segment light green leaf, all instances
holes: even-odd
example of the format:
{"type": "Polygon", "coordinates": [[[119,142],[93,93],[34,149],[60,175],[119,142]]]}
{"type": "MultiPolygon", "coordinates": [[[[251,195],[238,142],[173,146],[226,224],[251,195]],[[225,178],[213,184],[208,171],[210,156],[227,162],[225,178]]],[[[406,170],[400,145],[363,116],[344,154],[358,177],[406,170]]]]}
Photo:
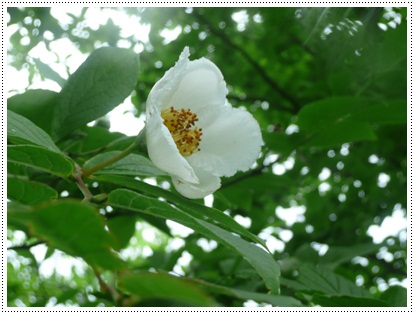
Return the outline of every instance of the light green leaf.
{"type": "Polygon", "coordinates": [[[39,204],[39,203],[53,199],[58,197],[58,192],[52,188],[46,185],[41,183],[18,178],[17,177],[7,176],[7,198],[16,201],[26,204],[31,205],[39,204]]]}
{"type": "Polygon", "coordinates": [[[59,148],[55,145],[53,141],[48,134],[29,120],[22,116],[13,112],[14,111],[7,110],[7,135],[8,139],[12,142],[19,143],[27,143],[39,145],[54,151],[60,152],[59,148]]]}
{"type": "Polygon", "coordinates": [[[161,188],[147,184],[144,182],[130,178],[111,175],[100,175],[95,178],[96,181],[101,182],[106,182],[115,184],[148,194],[155,197],[162,197],[172,202],[181,209],[194,217],[209,221],[214,224],[219,224],[219,226],[231,232],[238,234],[243,237],[266,247],[265,242],[261,239],[247,230],[233,219],[219,210],[194,202],[179,195],[170,192],[161,188]]]}
{"type": "Polygon", "coordinates": [[[75,201],[71,200],[64,200],[43,205],[36,207],[19,209],[15,207],[8,211],[8,216],[18,220],[27,225],[30,231],[38,238],[47,242],[49,246],[55,247],[71,255],[82,257],[88,263],[92,266],[112,270],[119,270],[123,268],[123,263],[117,255],[111,249],[114,243],[114,239],[110,235],[105,229],[105,224],[104,220],[97,210],[93,206],[75,201]]]}
{"type": "Polygon", "coordinates": [[[137,56],[130,50],[112,47],[105,47],[94,51],[80,67],[69,78],[65,86],[60,93],[58,102],[55,108],[52,126],[53,133],[57,138],[61,138],[89,122],[94,120],[104,115],[121,103],[132,91],[137,83],[138,73],[138,63],[137,56]]]}
{"type": "Polygon", "coordinates": [[[190,306],[213,306],[217,305],[213,299],[206,294],[194,284],[186,281],[186,280],[163,273],[135,272],[122,272],[119,277],[119,285],[121,289],[131,294],[140,301],[147,299],[167,299],[180,302],[190,306]]]}
{"type": "Polygon", "coordinates": [[[42,76],[55,82],[61,87],[65,86],[66,80],[64,79],[55,71],[47,64],[43,63],[40,59],[36,58],[32,58],[37,68],[42,76]]]}
{"type": "MultiPolygon", "coordinates": [[[[140,155],[135,154],[131,154],[118,161],[94,173],[97,174],[113,174],[135,176],[156,176],[165,175],[165,173],[154,166],[150,160],[140,155]]],[[[83,168],[86,170],[90,169],[99,164],[103,162],[112,158],[120,153],[120,151],[112,151],[97,155],[92,158],[85,163],[83,168]]]]}
{"type": "Polygon", "coordinates": [[[17,164],[31,167],[45,171],[61,177],[66,177],[70,175],[74,169],[73,163],[66,157],[64,155],[39,146],[29,145],[7,145],[7,158],[9,162],[12,162],[17,164]]]}
{"type": "Polygon", "coordinates": [[[279,283],[280,271],[278,263],[273,259],[272,255],[268,253],[254,244],[246,241],[239,237],[223,229],[189,214],[164,202],[144,196],[132,191],[123,189],[118,189],[110,193],[108,197],[108,203],[112,206],[137,211],[172,220],[188,227],[224,245],[242,255],[256,270],[263,279],[267,288],[277,294],[279,291],[279,283]]]}

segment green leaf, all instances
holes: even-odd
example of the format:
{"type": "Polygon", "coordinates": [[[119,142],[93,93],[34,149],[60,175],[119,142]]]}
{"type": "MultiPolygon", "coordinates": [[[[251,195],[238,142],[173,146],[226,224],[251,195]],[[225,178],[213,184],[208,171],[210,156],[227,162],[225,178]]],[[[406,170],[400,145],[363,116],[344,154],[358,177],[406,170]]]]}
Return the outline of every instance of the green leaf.
{"type": "Polygon", "coordinates": [[[323,147],[325,148],[339,146],[345,143],[360,141],[376,140],[377,138],[370,125],[366,123],[357,121],[346,121],[339,121],[333,125],[330,125],[322,129],[320,132],[314,133],[306,143],[301,146],[306,147],[323,147]]]}
{"type": "Polygon", "coordinates": [[[7,198],[16,201],[26,204],[31,205],[35,205],[58,197],[58,192],[52,188],[44,184],[38,182],[30,181],[10,176],[7,176],[7,198]]]}
{"type": "Polygon", "coordinates": [[[399,286],[391,286],[385,291],[381,294],[381,300],[385,301],[386,302],[391,306],[398,307],[406,307],[407,305],[407,289],[403,287],[399,286]]]}
{"type": "Polygon", "coordinates": [[[379,125],[390,124],[407,124],[407,100],[403,99],[401,100],[395,100],[393,101],[380,103],[361,110],[355,113],[353,116],[360,121],[364,121],[379,125]]]}
{"type": "Polygon", "coordinates": [[[127,138],[124,134],[116,132],[111,132],[107,129],[102,127],[96,126],[91,127],[86,127],[82,128],[82,132],[85,133],[85,137],[82,139],[81,146],[81,151],[86,152],[95,150],[100,149],[103,147],[108,147],[110,143],[121,140],[127,138]]]}
{"type": "Polygon", "coordinates": [[[322,264],[326,267],[332,270],[342,263],[347,262],[357,256],[363,256],[378,251],[380,246],[373,243],[362,243],[354,245],[345,247],[329,247],[328,252],[324,255],[320,257],[318,263],[322,264]]]}
{"type": "Polygon", "coordinates": [[[255,245],[219,227],[190,215],[177,208],[175,208],[164,202],[141,195],[135,192],[123,189],[118,189],[110,193],[108,197],[108,203],[112,206],[133,210],[172,220],[188,227],[224,245],[242,255],[256,270],[264,280],[266,287],[274,293],[278,293],[279,289],[279,281],[280,271],[278,263],[273,259],[272,255],[255,245]]]}
{"type": "Polygon", "coordinates": [[[117,251],[127,246],[132,236],[134,235],[135,231],[136,220],[134,216],[129,215],[127,216],[118,216],[108,219],[107,223],[109,231],[113,236],[116,242],[114,247],[117,251]]]}
{"type": "Polygon", "coordinates": [[[138,63],[137,56],[130,50],[112,47],[105,47],[94,51],[82,65],[69,78],[65,86],[60,93],[58,102],[54,111],[54,117],[52,125],[53,133],[57,138],[61,138],[89,122],[94,120],[106,114],[122,102],[132,91],[137,83],[138,73],[138,63]]]}
{"type": "Polygon", "coordinates": [[[170,192],[161,188],[147,184],[144,182],[129,178],[110,175],[101,175],[93,179],[99,182],[106,182],[115,184],[145,193],[157,197],[162,197],[172,202],[178,206],[184,211],[193,216],[200,219],[206,220],[206,219],[214,224],[218,224],[225,229],[240,235],[243,237],[266,247],[265,242],[261,239],[247,230],[230,217],[219,210],[202,205],[194,202],[179,195],[170,192]]]}
{"type": "MultiPolygon", "coordinates": [[[[165,175],[165,173],[154,166],[150,160],[140,155],[135,154],[131,154],[118,161],[100,170],[95,172],[95,174],[116,174],[120,175],[141,176],[156,176],[165,175]]],[[[103,162],[112,158],[120,153],[120,151],[112,151],[97,155],[92,158],[85,163],[83,168],[86,170],[90,169],[99,164],[103,162]]]]}
{"type": "Polygon", "coordinates": [[[48,134],[29,120],[22,116],[13,112],[14,111],[7,110],[7,135],[8,139],[12,142],[19,143],[27,143],[39,145],[54,151],[60,152],[59,148],[55,145],[53,141],[48,134]]]}
{"type": "Polygon", "coordinates": [[[343,277],[321,267],[316,267],[308,265],[303,265],[299,270],[299,275],[297,279],[298,282],[307,287],[307,290],[320,292],[327,296],[349,296],[367,298],[372,298],[372,295],[364,288],[356,285],[349,280],[343,277]]]}
{"type": "Polygon", "coordinates": [[[139,302],[148,299],[167,299],[180,302],[190,306],[213,306],[217,305],[213,299],[211,298],[195,285],[183,279],[162,273],[136,272],[122,272],[119,277],[119,285],[121,289],[133,295],[139,302]]]}
{"type": "MultiPolygon", "coordinates": [[[[201,286],[205,290],[212,292],[210,293],[225,295],[244,300],[253,300],[257,302],[261,302],[270,304],[274,306],[303,306],[303,304],[298,300],[292,297],[279,295],[259,293],[237,289],[230,288],[214,284],[199,280],[193,280],[193,282],[201,286]]],[[[186,280],[191,280],[190,278],[186,280]]]]}
{"type": "Polygon", "coordinates": [[[389,306],[387,303],[381,300],[372,298],[368,298],[351,296],[326,296],[315,294],[312,298],[312,302],[319,305],[327,307],[385,307],[389,306]]]}
{"type": "Polygon", "coordinates": [[[71,200],[65,200],[46,204],[41,206],[28,209],[27,208],[19,210],[15,208],[8,211],[8,216],[21,221],[30,229],[34,236],[48,243],[49,246],[55,247],[71,255],[82,257],[87,263],[94,267],[112,270],[119,270],[123,268],[123,263],[117,255],[111,250],[114,240],[105,229],[105,224],[103,219],[95,208],[90,205],[71,200]]]}
{"type": "Polygon", "coordinates": [[[367,99],[351,97],[338,97],[320,100],[307,105],[298,113],[298,125],[307,140],[303,146],[308,147],[327,147],[338,146],[344,143],[365,140],[375,140],[376,136],[372,129],[372,125],[393,124],[405,124],[407,121],[407,105],[406,100],[397,100],[388,102],[384,101],[380,102],[367,99]]]}
{"type": "Polygon", "coordinates": [[[25,117],[31,121],[36,125],[45,131],[46,133],[51,134],[51,126],[54,108],[56,104],[58,96],[58,93],[52,91],[46,90],[27,90],[25,93],[16,95],[12,97],[7,100],[7,108],[12,111],[25,117]]]}
{"type": "Polygon", "coordinates": [[[36,58],[32,58],[37,68],[42,76],[55,82],[61,87],[65,86],[66,80],[64,79],[47,64],[43,63],[40,59],[36,58]]]}
{"type": "Polygon", "coordinates": [[[7,145],[7,158],[9,162],[12,162],[17,164],[31,167],[45,171],[61,177],[67,177],[73,172],[74,168],[73,164],[70,159],[69,159],[62,154],[51,151],[48,149],[39,146],[27,145],[7,145]]]}

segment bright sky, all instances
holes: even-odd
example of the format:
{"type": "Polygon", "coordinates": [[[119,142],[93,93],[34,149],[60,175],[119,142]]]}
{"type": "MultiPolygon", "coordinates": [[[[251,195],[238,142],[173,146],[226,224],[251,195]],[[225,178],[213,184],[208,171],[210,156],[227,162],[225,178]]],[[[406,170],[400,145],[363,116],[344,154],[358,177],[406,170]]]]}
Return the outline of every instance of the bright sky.
{"type": "MultiPolygon", "coordinates": [[[[51,41],[50,52],[42,42],[29,52],[30,57],[39,59],[50,66],[65,79],[68,77],[65,66],[69,67],[70,73],[74,72],[87,56],[80,53],[70,40],[64,38],[51,41]]],[[[111,18],[121,29],[121,37],[133,36],[143,43],[148,43],[149,25],[141,25],[139,17],[129,16],[120,11],[110,9],[88,8],[85,18],[86,24],[93,29],[97,29],[111,18]]],[[[134,107],[128,97],[124,102],[108,114],[111,124],[111,131],[121,132],[129,136],[137,135],[144,126],[145,116],[137,118],[134,115],[134,107]]],[[[373,239],[374,243],[380,243],[388,236],[400,235],[401,240],[406,240],[406,233],[401,231],[406,230],[407,221],[401,205],[397,204],[392,215],[384,220],[380,226],[372,225],[367,232],[373,239]]],[[[58,252],[42,264],[39,271],[46,277],[50,276],[50,272],[54,269],[63,276],[67,276],[68,263],[72,265],[81,273],[83,264],[77,259],[64,257],[58,252]]],[[[259,235],[265,240],[271,252],[283,252],[286,243],[293,236],[290,230],[268,228],[259,235]],[[271,234],[278,233],[282,241],[271,234]]],[[[7,84],[8,96],[23,92],[28,85],[28,71],[24,69],[18,71],[10,65],[7,69],[7,84]]],[[[303,221],[306,208],[302,206],[294,206],[290,208],[283,208],[279,206],[274,210],[277,217],[286,221],[288,227],[297,222],[303,221]]],[[[80,15],[81,7],[75,6],[69,6],[64,8],[52,9],[52,15],[63,25],[70,22],[71,18],[67,13],[80,15]]],[[[60,91],[60,86],[55,82],[48,80],[42,80],[39,75],[36,75],[30,89],[46,89],[60,91]]],[[[282,164],[277,163],[273,165],[273,174],[282,175],[294,166],[294,159],[290,158],[282,164]]],[[[330,185],[324,181],[331,176],[329,169],[325,168],[318,177],[321,182],[319,189],[321,194],[330,189],[330,185]]],[[[183,275],[183,269],[193,258],[187,253],[182,256],[174,271],[183,275]]],[[[167,223],[178,236],[185,236],[193,231],[172,222],[167,223]]],[[[246,14],[242,10],[239,14],[235,14],[231,17],[238,22],[238,28],[243,29],[247,20],[246,14]]],[[[174,40],[181,31],[181,27],[170,31],[165,30],[162,34],[167,42],[174,40]]],[[[206,251],[212,250],[217,244],[213,241],[206,239],[201,239],[199,245],[206,251]]],[[[33,253],[40,261],[45,253],[46,247],[41,245],[31,249],[33,253]]],[[[184,245],[182,239],[175,238],[169,244],[169,249],[178,249],[184,245]]],[[[252,224],[249,218],[239,216],[234,219],[247,228],[252,224]]],[[[7,28],[7,37],[20,30],[16,25],[12,25],[7,28]]],[[[385,187],[388,182],[386,174],[377,180],[380,187],[385,187]]],[[[121,39],[117,44],[121,47],[130,47],[130,42],[121,39]]],[[[135,53],[140,53],[144,48],[144,44],[138,44],[134,47],[135,53]]],[[[209,196],[205,200],[206,205],[212,205],[213,197],[209,196]]],[[[297,127],[293,125],[288,128],[289,132],[298,132],[297,127]]],[[[308,226],[306,231],[313,232],[312,226],[308,226]]],[[[347,148],[344,144],[344,154],[348,153],[347,148]]],[[[127,251],[122,254],[134,254],[127,251]]],[[[269,160],[276,157],[271,155],[269,160]]],[[[260,19],[260,16],[253,19],[260,19]]]]}

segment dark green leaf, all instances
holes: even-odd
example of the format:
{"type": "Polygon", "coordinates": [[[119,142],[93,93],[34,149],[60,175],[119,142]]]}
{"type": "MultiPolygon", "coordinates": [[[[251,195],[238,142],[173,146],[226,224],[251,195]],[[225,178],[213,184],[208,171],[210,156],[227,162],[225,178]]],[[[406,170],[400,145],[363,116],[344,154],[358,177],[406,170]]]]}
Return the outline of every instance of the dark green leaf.
{"type": "Polygon", "coordinates": [[[364,288],[356,285],[352,282],[345,278],[321,267],[316,267],[308,265],[303,265],[299,271],[299,275],[297,279],[298,282],[307,287],[307,290],[320,292],[328,296],[349,296],[367,298],[372,298],[372,295],[364,288]]]}
{"type": "Polygon", "coordinates": [[[379,125],[386,124],[407,124],[407,100],[394,100],[396,101],[385,102],[377,104],[353,113],[353,116],[360,121],[364,121],[379,125]]]}
{"type": "Polygon", "coordinates": [[[55,145],[53,141],[47,133],[34,124],[29,120],[23,116],[17,114],[12,111],[8,110],[7,113],[7,136],[10,141],[16,143],[27,143],[39,145],[54,151],[60,152],[59,148],[55,145]]]}
{"type": "Polygon", "coordinates": [[[119,286],[125,291],[131,294],[140,301],[148,299],[170,299],[176,301],[182,302],[190,306],[212,306],[217,305],[212,298],[211,298],[195,285],[183,279],[162,273],[134,272],[123,272],[119,277],[119,286]]]}
{"type": "Polygon", "coordinates": [[[344,143],[365,140],[375,140],[376,136],[372,129],[372,125],[389,124],[405,124],[407,117],[407,109],[405,100],[399,100],[388,102],[376,102],[368,99],[349,97],[338,97],[320,100],[307,105],[298,113],[298,125],[300,129],[304,134],[307,140],[304,146],[309,147],[313,146],[320,147],[327,147],[338,146],[344,143]]]}
{"type": "Polygon", "coordinates": [[[54,108],[57,102],[58,94],[55,92],[47,90],[42,90],[29,90],[22,94],[16,95],[8,99],[7,104],[7,108],[12,111],[25,117],[31,121],[46,132],[46,133],[51,134],[51,126],[54,108]]]}
{"type": "Polygon", "coordinates": [[[58,138],[62,137],[84,125],[104,115],[121,103],[132,91],[137,81],[138,73],[138,64],[137,57],[132,51],[125,49],[110,47],[105,47],[94,51],[82,65],[69,78],[66,85],[62,90],[59,96],[59,101],[54,111],[54,117],[52,126],[54,135],[58,138]]]}
{"type": "Polygon", "coordinates": [[[115,243],[114,248],[118,250],[125,248],[128,244],[131,238],[135,232],[135,228],[136,220],[134,216],[129,215],[127,216],[118,216],[108,219],[107,223],[109,230],[116,242],[115,243]]]}
{"type": "Polygon", "coordinates": [[[7,196],[9,199],[30,205],[35,205],[45,201],[47,201],[57,197],[58,195],[57,191],[50,187],[44,184],[15,177],[9,176],[7,178],[7,196]]]}
{"type": "Polygon", "coordinates": [[[323,147],[325,148],[341,146],[344,143],[349,143],[357,141],[368,140],[374,140],[377,138],[370,125],[364,122],[344,120],[345,121],[339,121],[333,125],[329,125],[322,129],[318,132],[311,135],[310,139],[304,144],[301,146],[306,147],[323,147]]]}
{"type": "Polygon", "coordinates": [[[387,303],[381,300],[368,297],[364,298],[365,297],[345,296],[323,296],[316,293],[312,298],[312,302],[322,306],[329,307],[385,307],[389,306],[387,303]]]}
{"type": "MultiPolygon", "coordinates": [[[[131,154],[118,161],[94,173],[97,174],[113,174],[135,176],[156,176],[165,175],[165,173],[154,166],[150,160],[140,155],[135,154],[131,154]]],[[[84,169],[88,170],[101,163],[112,158],[120,153],[120,151],[112,151],[103,153],[93,157],[84,164],[84,169]]]]}
{"type": "Polygon", "coordinates": [[[406,307],[407,305],[407,289],[403,287],[399,286],[391,286],[385,291],[381,294],[381,300],[385,301],[386,302],[391,306],[398,307],[406,307]]]}
{"type": "Polygon", "coordinates": [[[292,297],[279,295],[259,293],[237,289],[230,288],[198,280],[194,280],[194,282],[204,288],[203,289],[212,292],[210,293],[225,295],[244,300],[253,300],[260,303],[261,302],[270,304],[274,306],[289,306],[294,307],[303,305],[300,301],[292,297]]]}
{"type": "Polygon", "coordinates": [[[327,253],[319,258],[319,263],[324,264],[325,267],[329,267],[331,269],[335,269],[339,265],[345,262],[348,262],[356,256],[363,256],[378,251],[380,246],[372,243],[365,243],[363,244],[357,244],[352,246],[344,247],[330,247],[327,253]]]}
{"type": "Polygon", "coordinates": [[[188,227],[208,237],[221,243],[240,254],[252,265],[265,281],[267,288],[275,293],[279,292],[279,282],[280,270],[278,264],[270,254],[252,243],[248,242],[221,228],[194,217],[164,202],[146,197],[135,192],[123,189],[118,189],[110,193],[108,197],[108,201],[110,205],[145,213],[172,220],[188,227]]]}
{"type": "Polygon", "coordinates": [[[7,211],[9,216],[18,219],[28,226],[34,236],[47,242],[49,246],[55,247],[66,252],[71,255],[82,257],[87,263],[94,267],[113,270],[118,270],[123,268],[123,264],[119,257],[111,249],[115,241],[105,229],[105,224],[103,219],[95,208],[90,205],[71,200],[65,200],[47,204],[29,209],[25,208],[20,210],[16,209],[7,211]]]}
{"type": "Polygon", "coordinates": [[[47,149],[39,146],[27,145],[8,145],[7,150],[7,155],[8,161],[21,165],[31,167],[57,175],[57,176],[66,177],[70,175],[74,169],[73,162],[62,154],[54,152],[47,149]]]}

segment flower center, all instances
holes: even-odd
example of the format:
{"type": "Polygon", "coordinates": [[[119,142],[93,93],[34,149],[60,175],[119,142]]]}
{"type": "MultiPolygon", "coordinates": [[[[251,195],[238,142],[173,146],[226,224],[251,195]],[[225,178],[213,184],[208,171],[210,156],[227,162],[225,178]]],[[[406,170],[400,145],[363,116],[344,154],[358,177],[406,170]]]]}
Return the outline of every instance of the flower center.
{"type": "Polygon", "coordinates": [[[172,107],[162,111],[161,116],[163,118],[164,122],[163,122],[170,132],[175,143],[179,151],[182,156],[186,157],[191,155],[197,151],[200,151],[199,145],[201,141],[202,129],[197,128],[195,124],[198,120],[197,115],[191,112],[189,109],[185,110],[186,109],[177,110],[172,107]]]}

